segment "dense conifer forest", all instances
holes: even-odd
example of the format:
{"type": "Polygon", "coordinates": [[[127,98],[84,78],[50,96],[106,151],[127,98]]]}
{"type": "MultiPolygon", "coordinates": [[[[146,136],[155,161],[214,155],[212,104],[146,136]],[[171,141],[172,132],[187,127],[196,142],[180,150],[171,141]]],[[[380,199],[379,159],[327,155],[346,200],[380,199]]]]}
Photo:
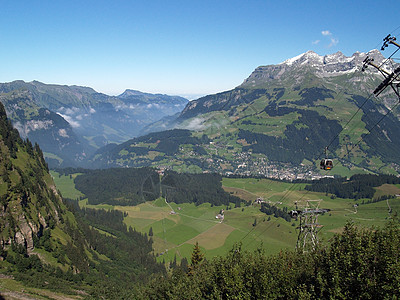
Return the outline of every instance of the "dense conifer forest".
{"type": "Polygon", "coordinates": [[[346,178],[326,178],[313,182],[305,187],[306,190],[317,192],[329,193],[341,198],[346,198],[358,200],[358,199],[367,198],[372,199],[376,191],[374,188],[382,185],[383,184],[400,184],[400,178],[393,175],[382,175],[362,174],[353,175],[348,181],[346,178]]]}
{"type": "MultiPolygon", "coordinates": [[[[337,121],[330,120],[314,111],[294,109],[287,107],[280,107],[273,103],[265,107],[265,111],[271,116],[283,116],[287,114],[295,112],[300,114],[299,119],[286,127],[284,134],[285,138],[266,135],[261,133],[256,133],[246,130],[240,129],[238,137],[245,140],[251,145],[243,147],[243,151],[251,150],[256,153],[261,153],[267,155],[269,159],[274,161],[291,162],[295,164],[299,164],[305,159],[312,159],[322,154],[317,152],[330,142],[334,136],[333,133],[338,132],[342,129],[337,121]],[[317,119],[320,127],[315,127],[313,123],[317,119]],[[321,134],[322,131],[326,134],[321,134]]],[[[335,150],[339,145],[336,139],[330,147],[335,150]]]]}
{"type": "Polygon", "coordinates": [[[80,175],[75,178],[75,187],[87,196],[89,204],[97,204],[106,203],[112,205],[136,205],[142,202],[156,200],[159,196],[159,175],[154,169],[148,168],[135,168],[95,170],[86,170],[84,174],[80,175]]]}
{"type": "Polygon", "coordinates": [[[172,171],[167,171],[165,174],[161,184],[163,197],[166,197],[168,201],[177,203],[194,203],[197,205],[204,203],[210,203],[217,206],[222,204],[227,205],[230,203],[235,203],[235,205],[239,206],[242,200],[235,196],[233,196],[223,190],[222,185],[222,176],[218,174],[185,174],[172,171]]]}
{"type": "MultiPolygon", "coordinates": [[[[161,195],[167,198],[167,201],[178,203],[194,203],[197,205],[204,203],[210,203],[213,205],[229,205],[230,202],[239,205],[242,200],[224,191],[222,187],[222,176],[217,174],[195,174],[179,173],[172,171],[167,171],[161,178],[154,169],[148,168],[134,168],[95,170],[82,170],[81,174],[74,179],[76,188],[86,195],[89,204],[132,205],[136,205],[143,202],[155,200],[161,195]]],[[[74,168],[63,173],[74,172],[74,168]]]]}

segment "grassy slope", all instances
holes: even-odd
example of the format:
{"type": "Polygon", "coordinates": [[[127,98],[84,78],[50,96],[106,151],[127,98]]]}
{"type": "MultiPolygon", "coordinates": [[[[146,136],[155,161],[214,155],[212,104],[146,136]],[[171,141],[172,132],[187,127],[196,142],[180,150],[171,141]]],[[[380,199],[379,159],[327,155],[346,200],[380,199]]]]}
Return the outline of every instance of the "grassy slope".
{"type": "Polygon", "coordinates": [[[83,291],[81,295],[68,295],[48,290],[49,289],[40,289],[31,287],[24,285],[20,282],[13,279],[12,277],[4,275],[0,277],[0,297],[3,297],[5,299],[63,299],[67,300],[74,299],[81,299],[86,295],[83,291]]]}
{"type": "MultiPolygon", "coordinates": [[[[294,249],[296,242],[298,221],[287,222],[273,217],[268,222],[268,216],[259,211],[260,205],[242,206],[235,209],[233,203],[228,211],[225,206],[214,206],[203,204],[197,207],[193,204],[183,204],[167,203],[161,198],[155,201],[143,203],[137,206],[117,206],[105,205],[89,206],[85,200],[80,201],[80,205],[93,208],[116,209],[129,213],[124,222],[139,231],[148,233],[151,227],[153,231],[154,249],[155,253],[160,254],[158,260],[173,261],[175,254],[179,260],[184,257],[189,259],[195,243],[198,242],[207,258],[227,253],[235,243],[241,242],[244,249],[251,250],[263,247],[267,253],[276,253],[283,249],[294,249]],[[221,209],[225,209],[225,219],[221,224],[215,217],[221,209]],[[177,214],[170,214],[172,208],[177,214]],[[252,226],[256,218],[257,226],[252,226]]],[[[318,236],[323,240],[327,240],[332,237],[334,233],[339,232],[348,220],[353,220],[362,226],[381,225],[385,223],[388,217],[388,207],[386,201],[370,204],[360,205],[356,210],[353,206],[355,202],[349,199],[331,199],[329,195],[304,191],[304,184],[296,184],[286,183],[264,179],[237,179],[223,178],[223,186],[228,192],[248,200],[254,200],[261,197],[281,208],[286,207],[290,210],[295,208],[295,201],[299,205],[306,200],[322,200],[320,207],[332,209],[330,213],[319,216],[319,223],[325,225],[318,236]]],[[[78,195],[69,176],[59,176],[53,173],[56,183],[62,194],[78,195]]],[[[400,188],[392,185],[385,185],[377,189],[377,196],[391,193],[396,194],[400,193],[400,188]]],[[[400,211],[400,199],[390,199],[389,204],[394,211],[400,211]]]]}

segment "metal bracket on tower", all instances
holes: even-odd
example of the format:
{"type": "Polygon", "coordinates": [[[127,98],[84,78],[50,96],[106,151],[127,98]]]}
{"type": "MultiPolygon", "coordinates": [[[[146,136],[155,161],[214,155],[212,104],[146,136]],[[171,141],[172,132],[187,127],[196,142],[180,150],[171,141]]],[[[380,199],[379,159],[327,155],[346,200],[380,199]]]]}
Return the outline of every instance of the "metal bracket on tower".
{"type": "MultiPolygon", "coordinates": [[[[363,62],[362,71],[365,71],[368,66],[372,66],[378,70],[385,78],[378,87],[372,92],[377,96],[382,92],[389,86],[391,87],[399,99],[400,102],[400,91],[399,93],[400,82],[398,79],[400,75],[400,67],[398,67],[391,73],[382,68],[382,66],[379,66],[374,63],[374,59],[367,56],[363,62]]],[[[400,49],[400,44],[396,42],[396,38],[389,35],[383,39],[384,43],[380,50],[383,50],[388,47],[389,44],[392,44],[396,46],[400,49]]]]}
{"type": "Polygon", "coordinates": [[[396,42],[396,37],[392,37],[390,34],[384,38],[383,41],[384,42],[382,47],[381,48],[382,52],[384,50],[386,50],[384,49],[388,47],[388,44],[392,44],[400,48],[400,44],[396,42]]]}

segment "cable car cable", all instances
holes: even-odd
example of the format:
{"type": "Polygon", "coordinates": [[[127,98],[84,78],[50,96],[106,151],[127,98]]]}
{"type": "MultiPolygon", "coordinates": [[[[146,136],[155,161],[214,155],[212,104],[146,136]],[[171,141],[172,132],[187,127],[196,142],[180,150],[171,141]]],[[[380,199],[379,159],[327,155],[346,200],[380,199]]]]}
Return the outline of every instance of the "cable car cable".
{"type": "MultiPolygon", "coordinates": [[[[358,113],[371,97],[373,94],[374,93],[370,93],[369,97],[367,98],[366,99],[363,103],[352,116],[348,121],[342,128],[339,132],[331,141],[326,148],[326,149],[330,147],[333,143],[336,138],[338,138],[341,133],[345,130],[348,125],[354,118],[358,113]]],[[[385,64],[388,61],[390,61],[390,59],[400,48],[399,48],[387,58],[381,65],[385,64]]],[[[394,30],[394,31],[398,29],[399,27],[398,28],[394,30]]]]}
{"type": "MultiPolygon", "coordinates": [[[[373,94],[371,92],[370,94],[363,103],[352,116],[342,128],[342,129],[331,141],[325,149],[325,154],[327,149],[331,146],[335,139],[338,138],[341,133],[345,130],[348,125],[354,118],[358,113],[371,98],[373,94]]],[[[389,110],[370,130],[366,129],[371,133],[371,130],[378,126],[381,121],[386,117],[388,113],[394,109],[398,104],[395,105],[395,106],[390,109],[389,110]]],[[[288,196],[291,191],[291,189],[289,189],[284,195],[281,199],[283,199],[288,196]]],[[[397,50],[387,59],[386,59],[384,63],[388,61],[390,61],[390,57],[391,57],[399,50],[397,50]]],[[[298,201],[301,201],[309,192],[308,190],[298,201]]],[[[356,145],[360,143],[363,138],[361,137],[362,138],[358,141],[356,145]]],[[[349,151],[347,152],[349,153],[354,149],[354,145],[353,148],[349,151]]],[[[245,237],[249,234],[253,230],[251,230],[245,237]]]]}
{"type": "MultiPolygon", "coordinates": [[[[400,102],[399,102],[393,106],[394,107],[388,109],[387,113],[383,115],[377,123],[370,129],[366,128],[367,130],[370,134],[372,133],[371,131],[377,126],[378,126],[381,121],[400,104],[400,102]]],[[[363,137],[361,137],[358,142],[354,145],[353,146],[349,152],[351,152],[363,139],[363,137]]]]}

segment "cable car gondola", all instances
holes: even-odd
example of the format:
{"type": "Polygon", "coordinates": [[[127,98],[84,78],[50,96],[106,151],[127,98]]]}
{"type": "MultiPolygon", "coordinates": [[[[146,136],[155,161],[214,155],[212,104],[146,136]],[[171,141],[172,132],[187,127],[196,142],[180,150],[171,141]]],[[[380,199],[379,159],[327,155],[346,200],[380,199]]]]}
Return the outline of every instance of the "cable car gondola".
{"type": "Polygon", "coordinates": [[[326,159],[322,159],[320,163],[320,169],[329,170],[331,170],[333,167],[333,161],[330,159],[324,158],[326,159]]]}
{"type": "Polygon", "coordinates": [[[327,148],[329,147],[326,147],[325,150],[325,158],[321,160],[320,165],[320,169],[329,170],[331,170],[333,167],[333,161],[332,159],[328,159],[327,156],[327,148]]]}

